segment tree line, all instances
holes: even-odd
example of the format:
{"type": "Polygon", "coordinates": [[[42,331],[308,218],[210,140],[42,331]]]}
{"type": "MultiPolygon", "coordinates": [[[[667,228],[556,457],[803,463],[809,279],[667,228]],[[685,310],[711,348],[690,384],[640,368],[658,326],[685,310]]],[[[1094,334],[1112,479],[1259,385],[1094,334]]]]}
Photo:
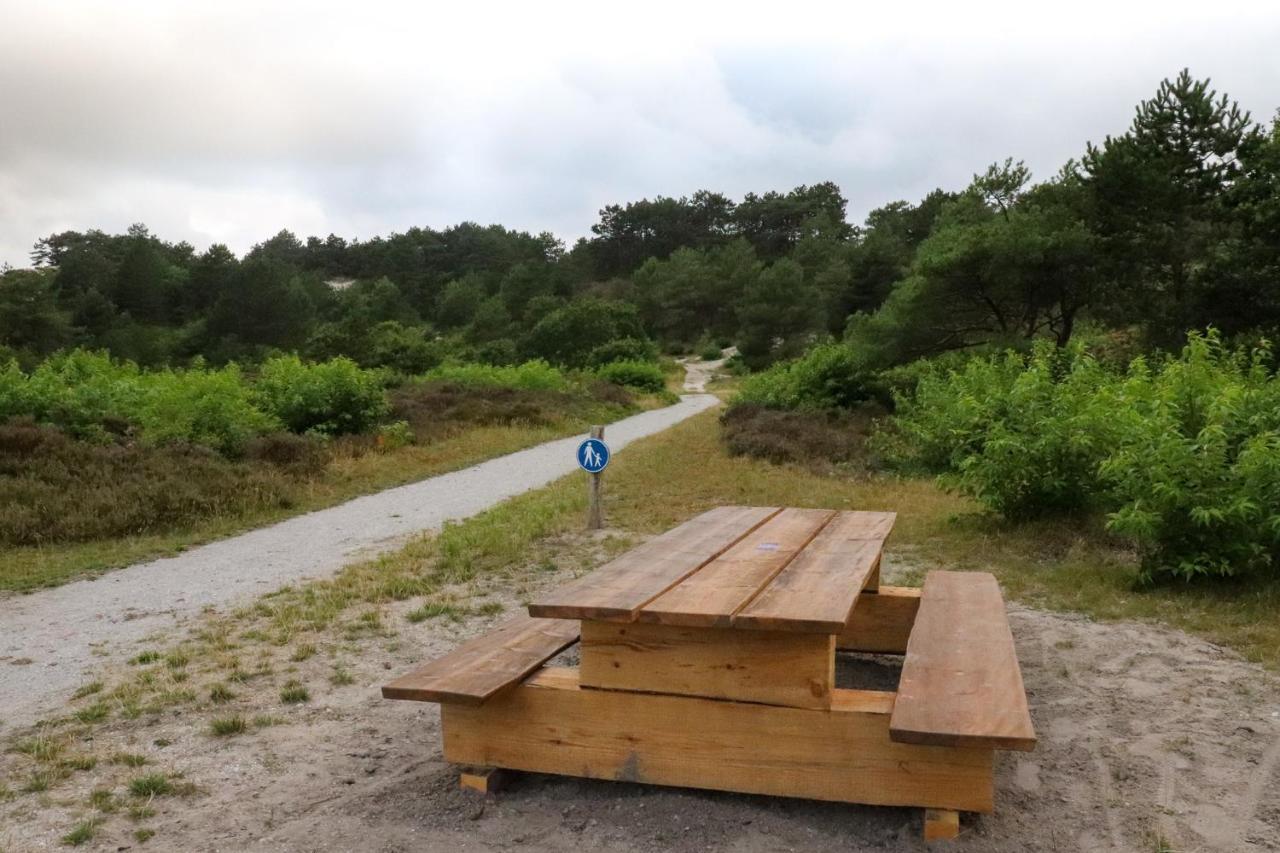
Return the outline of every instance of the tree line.
{"type": "Polygon", "coordinates": [[[364,365],[419,371],[450,357],[501,364],[537,356],[569,367],[642,351],[650,339],[673,351],[709,342],[737,344],[748,367],[759,369],[827,336],[843,337],[876,363],[888,366],[952,350],[1048,338],[1062,346],[1085,325],[1129,331],[1150,348],[1173,348],[1190,329],[1214,326],[1230,337],[1263,336],[1280,325],[1280,118],[1263,124],[1185,70],[1138,106],[1130,128],[1086,148],[1050,178],[1036,183],[1021,161],[994,163],[961,190],[935,190],[917,202],[896,201],[872,211],[860,226],[846,222],[847,199],[833,182],[733,199],[712,191],[607,206],[587,237],[568,248],[554,236],[465,223],[442,230],[419,228],[362,241],[277,234],[239,257],[220,244],[198,253],[190,244],[167,242],[139,225],[122,234],[65,231],[37,242],[29,269],[5,271],[0,279],[0,343],[21,360],[73,346],[100,348],[144,364],[164,364],[199,356],[214,362],[257,360],[282,349],[321,359],[344,353],[364,365]]]}

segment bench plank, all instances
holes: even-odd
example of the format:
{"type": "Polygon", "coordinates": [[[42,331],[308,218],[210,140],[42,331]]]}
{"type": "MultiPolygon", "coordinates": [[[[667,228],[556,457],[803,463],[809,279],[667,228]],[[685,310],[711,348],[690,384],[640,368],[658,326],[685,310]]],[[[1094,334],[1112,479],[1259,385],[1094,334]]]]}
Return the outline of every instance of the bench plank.
{"type": "Polygon", "coordinates": [[[453,651],[383,686],[383,698],[478,705],[506,688],[513,686],[578,639],[579,623],[553,619],[537,619],[521,614],[488,633],[464,643],[453,651]]]}
{"type": "Polygon", "coordinates": [[[735,614],[796,557],[836,514],[831,510],[788,508],[777,514],[702,568],[642,608],[638,615],[639,621],[690,627],[730,627],[735,614]]]}
{"type": "Polygon", "coordinates": [[[547,667],[508,693],[478,708],[452,704],[442,706],[443,750],[446,761],[602,779],[881,805],[920,806],[987,812],[993,811],[993,752],[979,749],[950,749],[894,743],[886,735],[892,694],[835,689],[830,710],[822,711],[692,697],[582,688],[574,669],[547,667]]]}
{"type": "Polygon", "coordinates": [[[732,620],[734,628],[837,634],[844,629],[859,595],[872,579],[879,564],[884,543],[896,518],[896,513],[851,511],[840,513],[732,620]]]}
{"type": "Polygon", "coordinates": [[[642,607],[722,554],[745,536],[779,512],[779,507],[724,506],[708,511],[618,557],[579,579],[548,594],[529,606],[530,616],[564,619],[632,621],[642,607]]]}
{"type": "Polygon", "coordinates": [[[927,574],[916,619],[908,641],[897,696],[890,724],[890,735],[896,742],[929,745],[1031,750],[1036,742],[1014,644],[999,587],[992,574],[934,571],[927,574]]]}

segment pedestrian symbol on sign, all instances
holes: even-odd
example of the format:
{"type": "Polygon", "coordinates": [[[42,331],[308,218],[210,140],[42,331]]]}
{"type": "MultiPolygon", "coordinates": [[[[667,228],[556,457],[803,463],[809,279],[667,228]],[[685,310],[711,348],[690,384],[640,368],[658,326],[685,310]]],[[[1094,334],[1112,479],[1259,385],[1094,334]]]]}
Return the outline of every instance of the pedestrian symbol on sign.
{"type": "Polygon", "coordinates": [[[582,469],[590,473],[600,473],[607,465],[610,458],[610,450],[601,439],[587,438],[579,445],[577,455],[578,463],[582,469]]]}

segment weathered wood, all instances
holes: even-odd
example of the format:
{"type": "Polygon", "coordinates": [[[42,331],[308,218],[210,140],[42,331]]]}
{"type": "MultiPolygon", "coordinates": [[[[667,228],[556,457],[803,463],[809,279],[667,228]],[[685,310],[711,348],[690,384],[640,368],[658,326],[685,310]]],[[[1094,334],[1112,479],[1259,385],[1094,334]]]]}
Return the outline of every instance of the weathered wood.
{"type": "MultiPolygon", "coordinates": [[[[602,473],[588,473],[588,514],[587,529],[592,530],[602,529],[604,523],[602,496],[602,473]]],[[[589,437],[603,441],[605,428],[601,425],[592,425],[589,437]]]]}
{"type": "Polygon", "coordinates": [[[579,672],[582,686],[710,697],[807,708],[829,708],[834,681],[834,636],[827,635],[670,626],[641,623],[583,622],[579,672]]]}
{"type": "Polygon", "coordinates": [[[789,508],[780,512],[698,571],[640,609],[637,619],[643,622],[694,627],[730,627],[735,614],[796,557],[835,515],[835,511],[789,508]]]}
{"type": "Polygon", "coordinates": [[[920,806],[990,812],[993,804],[992,751],[985,749],[960,749],[892,743],[888,735],[888,709],[893,694],[835,690],[829,711],[622,691],[580,689],[575,669],[545,668],[513,690],[481,706],[442,705],[444,753],[448,761],[596,778],[878,805],[920,806]]]}
{"type": "Polygon", "coordinates": [[[552,619],[537,619],[521,614],[488,633],[464,643],[453,651],[383,686],[383,698],[436,702],[479,704],[516,683],[578,639],[578,623],[552,619]]]}
{"type": "Polygon", "coordinates": [[[881,586],[876,593],[866,592],[858,598],[848,622],[837,638],[837,648],[841,650],[897,654],[905,653],[920,603],[920,588],[881,586]]]}
{"type": "Polygon", "coordinates": [[[459,777],[459,785],[462,790],[487,795],[492,795],[496,793],[510,781],[512,773],[506,769],[491,767],[468,767],[461,769],[459,777]]]}
{"type": "Polygon", "coordinates": [[[529,614],[538,617],[631,621],[642,607],[723,553],[779,512],[777,507],[725,506],[708,511],[620,556],[585,576],[550,593],[529,606],[529,614]]]}
{"type": "Polygon", "coordinates": [[[953,840],[959,836],[959,813],[954,809],[925,809],[924,820],[924,838],[925,842],[947,840],[953,840]]]}
{"type": "Polygon", "coordinates": [[[840,634],[848,620],[858,597],[875,575],[878,583],[878,568],[884,543],[896,517],[894,513],[866,512],[840,512],[731,620],[735,628],[781,631],[799,631],[830,634],[840,634]]]}
{"type": "Polygon", "coordinates": [[[997,581],[991,574],[935,571],[929,573],[923,586],[919,611],[908,643],[890,728],[893,739],[902,743],[1032,750],[1036,742],[1013,640],[997,581]]]}

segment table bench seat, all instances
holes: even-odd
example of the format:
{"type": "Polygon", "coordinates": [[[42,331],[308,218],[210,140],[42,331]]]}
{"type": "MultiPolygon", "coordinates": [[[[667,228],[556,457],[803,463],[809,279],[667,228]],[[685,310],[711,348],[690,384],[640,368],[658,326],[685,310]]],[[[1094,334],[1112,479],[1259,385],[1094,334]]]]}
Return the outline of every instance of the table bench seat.
{"type": "Polygon", "coordinates": [[[383,698],[470,705],[477,705],[517,684],[579,638],[579,623],[557,619],[534,618],[521,614],[488,633],[464,643],[453,651],[383,686],[383,698]]]}
{"type": "Polygon", "coordinates": [[[989,573],[934,571],[927,575],[920,598],[919,609],[909,637],[889,731],[895,742],[940,746],[1032,750],[1036,742],[1017,656],[997,580],[989,573]]]}

